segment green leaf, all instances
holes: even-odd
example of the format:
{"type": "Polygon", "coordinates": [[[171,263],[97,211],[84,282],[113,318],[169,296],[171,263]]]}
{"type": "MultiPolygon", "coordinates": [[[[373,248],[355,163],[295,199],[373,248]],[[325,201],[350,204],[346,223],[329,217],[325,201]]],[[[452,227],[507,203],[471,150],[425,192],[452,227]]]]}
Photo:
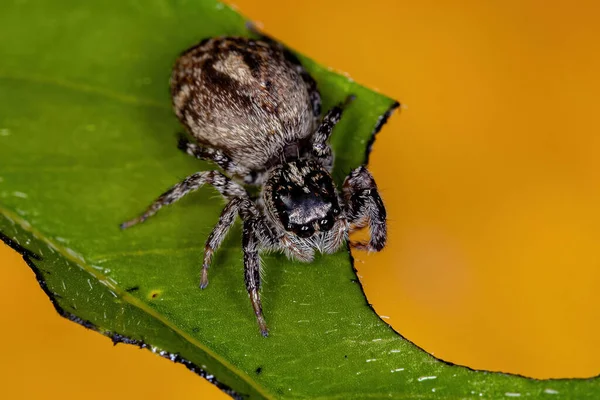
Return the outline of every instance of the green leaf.
{"type": "MultiPolygon", "coordinates": [[[[244,286],[239,226],[216,255],[210,274],[211,285],[202,292],[198,286],[203,243],[224,205],[208,187],[165,209],[143,225],[121,233],[117,225],[140,212],[156,196],[188,174],[214,166],[191,159],[176,149],[174,136],[182,128],[172,113],[167,86],[171,65],[180,52],[206,37],[220,35],[248,35],[243,18],[218,1],[114,0],[91,2],[59,0],[30,2],[7,1],[0,5],[0,182],[0,238],[22,253],[60,314],[112,338],[116,342],[134,343],[184,364],[237,398],[500,398],[507,397],[595,399],[600,390],[598,379],[541,381],[497,373],[478,372],[440,362],[401,337],[378,318],[366,301],[346,250],[308,264],[295,263],[278,254],[265,256],[264,311],[272,333],[267,339],[260,336],[244,286]]],[[[303,62],[318,82],[326,109],[351,93],[358,96],[333,134],[336,156],[335,176],[338,182],[354,167],[362,163],[373,136],[396,102],[373,92],[302,57],[303,62]]]]}

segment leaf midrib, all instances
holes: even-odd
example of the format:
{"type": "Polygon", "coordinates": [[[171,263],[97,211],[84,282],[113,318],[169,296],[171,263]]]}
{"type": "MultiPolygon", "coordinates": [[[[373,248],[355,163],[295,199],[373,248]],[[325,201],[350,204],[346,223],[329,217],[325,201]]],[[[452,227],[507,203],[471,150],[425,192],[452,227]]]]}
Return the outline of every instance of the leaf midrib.
{"type": "MultiPolygon", "coordinates": [[[[141,301],[115,285],[111,290],[116,293],[119,299],[139,309],[151,317],[162,323],[189,343],[198,348],[219,362],[226,368],[232,372],[267,399],[275,399],[275,397],[262,386],[256,384],[256,381],[252,379],[244,372],[185,332],[180,330],[172,322],[165,318],[162,314],[151,308],[141,301]]],[[[0,205],[0,213],[10,219],[22,229],[27,232],[53,249],[61,256],[74,264],[91,275],[99,282],[107,281],[108,277],[86,263],[81,261],[85,259],[72,249],[67,250],[67,248],[60,245],[48,238],[31,224],[20,216],[5,208],[0,205]]]]}

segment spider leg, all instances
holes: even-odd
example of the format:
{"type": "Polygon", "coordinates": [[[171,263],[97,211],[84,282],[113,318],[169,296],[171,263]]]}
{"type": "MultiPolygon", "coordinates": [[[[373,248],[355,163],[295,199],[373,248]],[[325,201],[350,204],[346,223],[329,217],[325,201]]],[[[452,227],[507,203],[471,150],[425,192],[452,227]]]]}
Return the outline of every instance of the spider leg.
{"type": "Polygon", "coordinates": [[[161,208],[178,200],[187,194],[198,189],[205,184],[210,184],[222,194],[227,200],[236,197],[246,197],[247,193],[243,187],[228,178],[218,171],[204,171],[190,175],[181,182],[177,184],[157,198],[146,210],[144,213],[133,219],[121,224],[121,229],[125,229],[142,222],[156,213],[161,208]]]}
{"type": "Polygon", "coordinates": [[[385,245],[387,238],[386,210],[378,191],[375,181],[367,169],[363,165],[353,170],[346,179],[343,185],[342,191],[346,209],[348,220],[352,226],[351,231],[363,227],[368,223],[370,231],[370,239],[368,243],[351,243],[352,246],[363,250],[378,251],[382,250],[385,245]]]}
{"type": "Polygon", "coordinates": [[[243,235],[244,269],[246,286],[261,333],[264,337],[268,337],[268,329],[263,315],[261,302],[259,293],[260,287],[260,268],[259,241],[256,235],[256,226],[252,220],[244,220],[243,235]]]}
{"type": "Polygon", "coordinates": [[[266,170],[258,171],[254,170],[252,171],[251,171],[242,178],[245,185],[260,185],[265,181],[267,176],[268,176],[268,171],[266,170]]]}
{"type": "Polygon", "coordinates": [[[233,175],[244,176],[248,175],[251,171],[247,168],[241,166],[236,163],[221,150],[202,146],[196,143],[191,142],[184,134],[180,134],[178,142],[178,148],[187,154],[202,160],[212,161],[220,167],[227,173],[232,176],[233,175]]]}
{"type": "Polygon", "coordinates": [[[341,119],[344,109],[353,101],[355,97],[354,95],[349,95],[344,102],[337,105],[330,109],[324,117],[316,131],[313,137],[312,154],[320,160],[324,166],[331,168],[333,161],[332,151],[328,141],[335,126],[341,119]]]}
{"type": "Polygon", "coordinates": [[[212,260],[212,255],[220,245],[234,221],[238,213],[244,222],[243,229],[244,271],[246,288],[262,335],[268,337],[268,329],[262,311],[262,307],[259,293],[260,289],[260,261],[259,248],[265,248],[274,247],[278,240],[267,222],[253,203],[248,198],[236,197],[229,202],[222,212],[218,222],[206,241],[201,282],[200,286],[203,290],[208,284],[207,270],[212,260]]]}
{"type": "Polygon", "coordinates": [[[200,288],[203,289],[207,287],[208,283],[208,269],[211,265],[213,254],[221,244],[234,222],[236,216],[237,216],[242,198],[237,197],[230,201],[223,210],[216,225],[211,232],[208,237],[205,244],[200,288]]]}
{"type": "Polygon", "coordinates": [[[235,218],[238,214],[245,220],[251,218],[261,218],[259,212],[254,205],[248,198],[240,197],[235,197],[226,205],[221,214],[217,223],[209,235],[205,244],[202,273],[200,287],[202,289],[206,288],[208,284],[208,269],[211,265],[213,254],[221,244],[235,220],[235,218]]]}

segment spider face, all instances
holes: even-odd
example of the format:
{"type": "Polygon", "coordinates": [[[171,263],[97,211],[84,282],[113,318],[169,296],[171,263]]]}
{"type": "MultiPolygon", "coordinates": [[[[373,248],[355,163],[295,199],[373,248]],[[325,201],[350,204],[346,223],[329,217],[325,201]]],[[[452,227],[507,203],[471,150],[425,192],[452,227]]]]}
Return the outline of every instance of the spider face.
{"type": "Polygon", "coordinates": [[[301,159],[284,164],[273,171],[267,183],[265,193],[265,202],[274,219],[280,223],[286,231],[302,238],[308,238],[319,232],[327,232],[334,226],[335,222],[341,211],[336,190],[330,175],[321,165],[313,161],[301,159]]]}

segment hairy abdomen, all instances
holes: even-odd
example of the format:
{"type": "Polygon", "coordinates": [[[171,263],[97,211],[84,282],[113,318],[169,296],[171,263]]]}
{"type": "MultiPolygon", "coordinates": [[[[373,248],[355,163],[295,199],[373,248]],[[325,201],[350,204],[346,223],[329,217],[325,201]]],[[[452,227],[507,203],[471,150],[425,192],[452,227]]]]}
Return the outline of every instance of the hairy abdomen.
{"type": "Polygon", "coordinates": [[[183,54],[176,62],[171,79],[171,91],[175,113],[200,144],[223,150],[235,162],[255,170],[263,170],[267,161],[276,157],[286,144],[308,137],[313,133],[315,121],[308,90],[298,71],[284,56],[280,50],[265,42],[243,38],[213,38],[205,41],[183,54]]]}

